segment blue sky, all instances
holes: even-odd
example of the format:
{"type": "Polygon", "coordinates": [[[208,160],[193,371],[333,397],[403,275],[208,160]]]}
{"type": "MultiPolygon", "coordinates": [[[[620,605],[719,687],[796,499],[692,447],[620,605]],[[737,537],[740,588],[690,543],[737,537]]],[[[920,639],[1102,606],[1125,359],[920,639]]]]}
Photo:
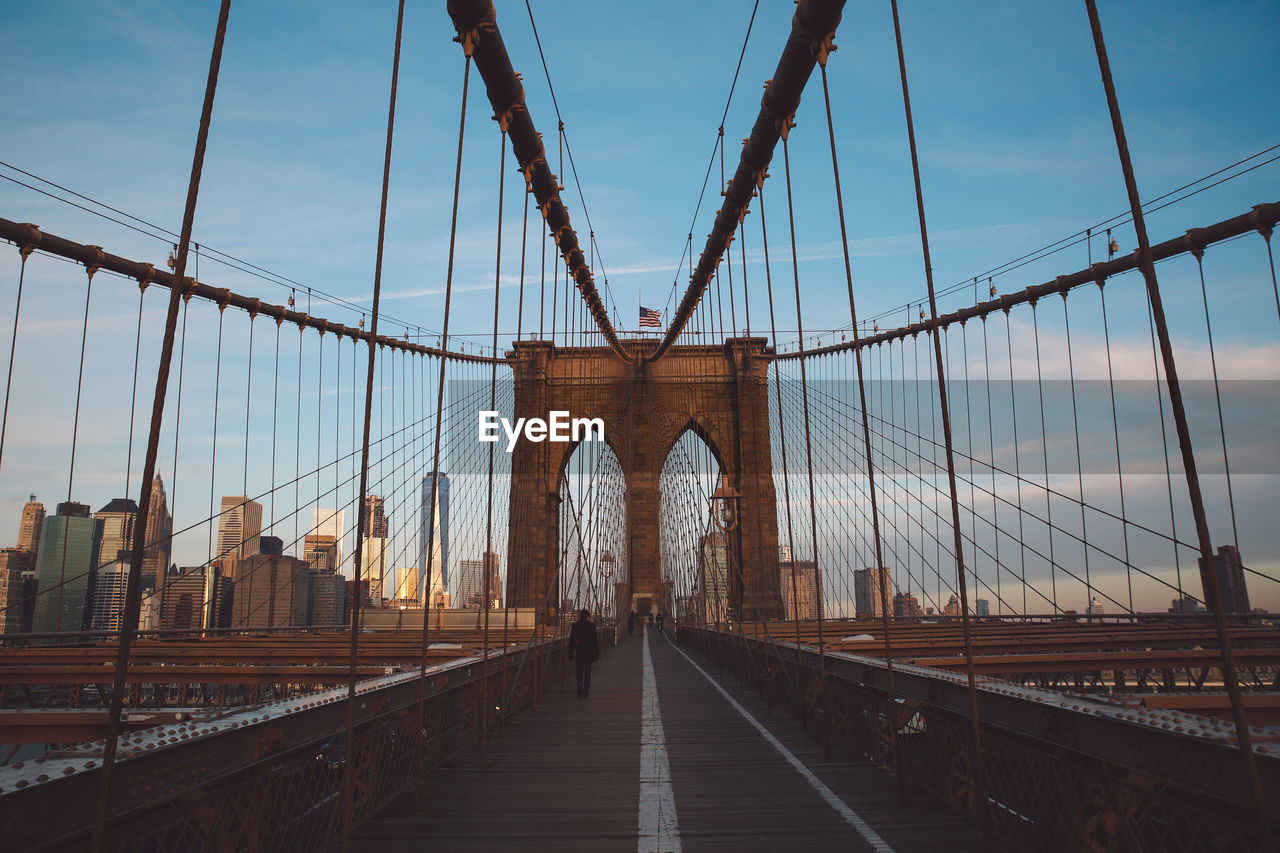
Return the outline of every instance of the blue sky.
{"type": "MultiPolygon", "coordinates": [[[[936,281],[949,286],[1128,210],[1083,2],[904,3],[901,10],[936,281]]],[[[371,292],[395,5],[240,1],[233,4],[195,229],[197,241],[359,306],[368,306],[371,292]]],[[[598,245],[597,286],[607,280],[620,328],[635,329],[636,301],[669,313],[688,276],[678,268],[690,229],[699,253],[718,201],[718,164],[696,223],[692,218],[751,11],[747,2],[613,4],[542,1],[531,4],[598,245]]],[[[7,11],[0,39],[0,162],[0,174],[44,187],[9,167],[16,167],[175,231],[179,224],[218,3],[115,2],[22,4],[7,11]]],[[[1100,9],[1141,193],[1151,199],[1280,143],[1280,92],[1270,78],[1280,52],[1280,8],[1273,3],[1103,2],[1100,9]]],[[[889,3],[849,2],[828,68],[860,317],[897,326],[925,291],[889,3]]],[[[401,321],[428,338],[440,327],[463,59],[443,3],[408,4],[384,271],[384,329],[398,335],[401,321]]],[[[801,106],[791,140],[804,327],[809,331],[847,327],[848,314],[820,89],[816,75],[801,106]]],[[[499,137],[474,75],[464,163],[452,329],[486,346],[491,333],[499,137]]],[[[1219,367],[1242,378],[1274,378],[1277,332],[1266,269],[1252,244],[1221,255],[1221,338],[1236,348],[1219,367]]],[[[0,179],[0,215],[129,257],[163,264],[169,245],[0,179]]],[[[789,28],[792,2],[761,0],[725,125],[726,172],[731,172],[789,28]]],[[[1280,163],[1272,163],[1150,216],[1148,226],[1156,242],[1280,198],[1280,163]]],[[[515,68],[523,74],[531,113],[556,163],[556,120],[524,3],[498,2],[498,20],[515,68]]],[[[50,376],[74,376],[79,319],[53,286],[30,295],[32,316],[67,334],[67,347],[27,351],[50,376]]],[[[508,157],[501,323],[504,342],[515,332],[522,186],[508,157]]],[[[779,157],[767,192],[780,329],[795,329],[779,157]]],[[[1015,290],[1086,266],[1086,247],[1076,246],[995,280],[1001,291],[1015,290]]],[[[289,290],[204,260],[201,280],[282,304],[289,290]]],[[[93,327],[124,345],[134,332],[137,291],[96,308],[93,327]]],[[[1171,318],[1202,378],[1203,351],[1194,336],[1197,292],[1181,290],[1170,283],[1171,318]]],[[[750,216],[746,235],[754,328],[766,317],[757,215],[750,216]]],[[[1,514],[14,518],[25,492],[62,489],[0,476],[1,514]]],[[[588,222],[566,162],[564,201],[584,243],[588,222]]],[[[539,230],[531,219],[526,305],[536,302],[539,230]]],[[[0,305],[8,303],[18,267],[15,252],[0,263],[0,305]]],[[[311,312],[353,324],[359,310],[318,302],[311,312]]],[[[1141,344],[1146,325],[1117,319],[1112,335],[1141,344]]],[[[943,298],[943,309],[973,301],[966,291],[943,298]]],[[[1122,253],[1133,250],[1132,231],[1115,231],[1122,253]]],[[[103,360],[105,377],[132,365],[103,360]]]]}

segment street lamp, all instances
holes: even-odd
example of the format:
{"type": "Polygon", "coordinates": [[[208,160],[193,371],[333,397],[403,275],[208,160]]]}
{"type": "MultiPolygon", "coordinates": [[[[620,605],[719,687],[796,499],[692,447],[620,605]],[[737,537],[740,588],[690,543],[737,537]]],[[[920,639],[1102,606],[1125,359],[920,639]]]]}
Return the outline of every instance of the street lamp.
{"type": "Polygon", "coordinates": [[[730,485],[727,473],[722,478],[722,483],[711,496],[711,516],[717,527],[723,534],[737,527],[738,504],[740,497],[737,491],[730,485]]]}
{"type": "Polygon", "coordinates": [[[614,571],[616,560],[610,550],[605,550],[602,555],[600,560],[603,577],[607,580],[611,577],[614,571]]]}

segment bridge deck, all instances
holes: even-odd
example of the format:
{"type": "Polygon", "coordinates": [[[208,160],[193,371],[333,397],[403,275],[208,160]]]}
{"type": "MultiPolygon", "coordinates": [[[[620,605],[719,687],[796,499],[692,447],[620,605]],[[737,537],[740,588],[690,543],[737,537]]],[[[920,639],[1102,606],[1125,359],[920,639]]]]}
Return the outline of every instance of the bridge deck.
{"type": "Polygon", "coordinates": [[[353,851],[442,850],[817,850],[976,850],[981,846],[974,827],[918,792],[908,791],[906,805],[900,805],[892,778],[846,750],[833,750],[831,762],[824,761],[821,744],[784,710],[770,715],[763,704],[652,631],[647,639],[669,766],[669,800],[663,800],[661,762],[642,759],[641,741],[645,700],[643,637],[626,638],[594,667],[591,697],[578,700],[572,681],[551,690],[535,713],[519,715],[489,748],[483,764],[478,751],[458,757],[423,782],[416,812],[412,793],[403,796],[355,833],[353,851]],[[673,837],[642,837],[643,814],[668,816],[674,803],[673,837]],[[758,720],[797,761],[789,761],[741,712],[758,720]],[[717,689],[712,679],[723,687],[742,710],[717,689]],[[798,762],[812,774],[812,782],[795,767],[798,762]]]}

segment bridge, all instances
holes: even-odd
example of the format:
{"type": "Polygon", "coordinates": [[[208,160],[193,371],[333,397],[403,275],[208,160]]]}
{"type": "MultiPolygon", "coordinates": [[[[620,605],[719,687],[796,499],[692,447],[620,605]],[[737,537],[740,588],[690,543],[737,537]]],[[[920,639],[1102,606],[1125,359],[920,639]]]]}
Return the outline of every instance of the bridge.
{"type": "Polygon", "coordinates": [[[218,83],[235,70],[236,14],[220,2],[180,228],[170,230],[4,162],[5,180],[160,242],[160,258],[42,226],[0,197],[0,305],[12,304],[0,445],[2,494],[26,494],[14,546],[0,549],[0,832],[11,850],[782,849],[1267,850],[1280,838],[1280,548],[1276,538],[1275,353],[1280,300],[1270,239],[1280,213],[1260,175],[1275,147],[1144,203],[1096,0],[1083,3],[1117,183],[1130,205],[1124,213],[952,286],[938,284],[898,4],[888,4],[921,266],[897,308],[855,280],[858,230],[841,176],[858,133],[837,130],[850,101],[835,48],[850,26],[844,0],[798,0],[786,21],[746,25],[775,62],[752,122],[718,129],[694,223],[710,229],[699,252],[690,227],[666,305],[622,319],[543,55],[554,120],[529,104],[537,68],[516,69],[512,10],[481,0],[447,2],[459,77],[456,145],[430,155],[452,178],[446,234],[425,250],[444,295],[440,315],[399,318],[387,290],[424,276],[396,263],[393,144],[415,118],[402,90],[413,64],[403,0],[385,44],[390,71],[370,300],[343,298],[195,240],[207,159],[217,157],[218,83]],[[1202,191],[1243,177],[1253,202],[1166,233],[1146,230],[1202,191]],[[575,690],[568,631],[581,612],[596,625],[602,651],[587,695],[575,690]],[[824,278],[813,275],[802,238],[817,208],[834,234],[824,278]],[[491,267],[483,286],[463,280],[476,255],[491,267]],[[479,312],[493,323],[481,336],[457,331],[479,312]],[[465,211],[483,199],[485,239],[465,211]],[[1044,264],[1062,264],[1051,278],[1024,278],[1044,264]],[[736,162],[724,134],[744,134],[736,162]]]}

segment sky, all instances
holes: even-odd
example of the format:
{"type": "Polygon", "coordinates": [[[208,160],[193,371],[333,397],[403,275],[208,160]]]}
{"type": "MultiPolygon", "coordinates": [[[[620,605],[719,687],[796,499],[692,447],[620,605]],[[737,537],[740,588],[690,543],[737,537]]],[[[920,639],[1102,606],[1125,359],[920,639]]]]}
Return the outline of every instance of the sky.
{"type": "MultiPolygon", "coordinates": [[[[352,325],[370,307],[396,5],[386,1],[359,3],[233,2],[193,239],[274,274],[274,282],[201,258],[200,280],[278,303],[293,294],[313,314],[352,325]]],[[[1083,2],[903,2],[901,12],[935,281],[939,289],[985,276],[1007,262],[1116,217],[1128,208],[1083,2]]],[[[717,133],[754,8],[749,2],[611,4],[534,0],[531,5],[573,166],[561,169],[565,203],[583,244],[595,232],[594,275],[621,329],[635,329],[638,303],[670,314],[687,282],[687,238],[699,254],[718,202],[717,133]],[[710,163],[713,176],[699,208],[699,193],[710,163]]],[[[139,260],[163,264],[173,238],[145,234],[64,202],[72,191],[169,230],[179,227],[218,4],[110,1],[25,3],[7,11],[0,39],[0,83],[10,95],[0,106],[0,216],[139,260]]],[[[1153,213],[1147,227],[1157,242],[1280,198],[1280,163],[1268,163],[1280,142],[1280,92],[1267,75],[1280,54],[1280,7],[1267,2],[1102,2],[1100,12],[1141,196],[1151,200],[1243,160],[1248,173],[1153,213]]],[[[849,2],[828,68],[858,314],[885,329],[914,318],[925,284],[892,23],[887,2],[849,2]]],[[[434,343],[442,324],[463,58],[443,3],[410,3],[406,13],[383,275],[383,332],[434,343]]],[[[828,342],[850,322],[825,120],[816,73],[802,102],[790,140],[802,327],[828,342]]],[[[463,162],[451,329],[469,351],[488,346],[492,330],[500,138],[473,74],[463,162]]],[[[1275,379],[1279,335],[1262,244],[1256,239],[1210,255],[1221,372],[1231,379],[1275,379]]],[[[31,383],[31,407],[75,380],[84,274],[45,260],[24,305],[24,329],[44,335],[14,359],[50,381],[31,383]]],[[[725,172],[731,174],[789,30],[792,2],[760,0],[724,124],[725,172]]],[[[508,156],[498,346],[535,326],[541,232],[530,221],[524,316],[517,315],[522,184],[508,156]]],[[[498,23],[554,166],[558,166],[557,117],[525,3],[497,2],[498,23]]],[[[91,312],[100,392],[131,368],[137,292],[117,280],[91,312]]],[[[13,526],[28,491],[59,492],[64,475],[13,468],[11,459],[61,446],[62,434],[19,417],[0,477],[0,530],[13,526]]],[[[767,189],[779,346],[794,345],[797,325],[779,158],[767,189]]],[[[1185,264],[1169,284],[1170,320],[1192,377],[1207,378],[1209,367],[1185,264]]],[[[1075,246],[992,278],[1005,293],[1082,268],[1105,253],[1102,235],[1075,246]]],[[[751,215],[745,235],[754,332],[767,316],[758,216],[751,215]]],[[[1134,313],[1113,318],[1113,344],[1140,346],[1147,325],[1134,313]]],[[[13,249],[0,252],[0,307],[12,299],[20,264],[13,249]]],[[[940,297],[943,311],[974,302],[972,287],[940,297]]],[[[1122,254],[1136,245],[1131,229],[1118,225],[1114,235],[1122,254]]],[[[66,421],[66,394],[41,417],[66,421]]]]}

